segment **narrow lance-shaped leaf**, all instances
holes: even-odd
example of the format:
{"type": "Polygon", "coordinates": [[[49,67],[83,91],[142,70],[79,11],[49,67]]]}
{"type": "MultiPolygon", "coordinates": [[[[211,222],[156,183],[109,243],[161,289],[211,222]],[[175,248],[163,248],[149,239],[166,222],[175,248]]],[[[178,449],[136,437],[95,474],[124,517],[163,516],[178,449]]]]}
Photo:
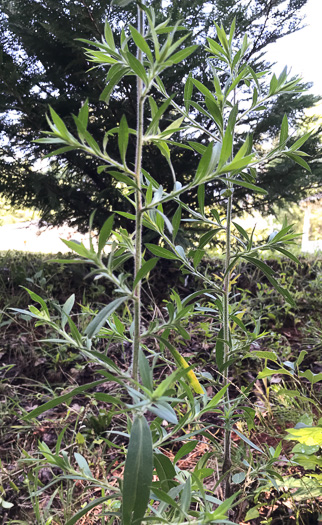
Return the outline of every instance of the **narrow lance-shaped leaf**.
{"type": "MultiPolygon", "coordinates": [[[[113,494],[99,498],[96,499],[92,501],[87,505],[80,510],[70,519],[66,522],[66,525],[76,525],[83,516],[87,514],[91,510],[97,506],[101,506],[102,504],[110,499],[115,498],[116,493],[115,495],[113,492],[113,494]]],[[[73,479],[72,476],[71,479],[73,479]]]]}
{"type": "Polygon", "coordinates": [[[179,205],[174,215],[172,220],[173,234],[173,239],[174,241],[176,237],[180,226],[182,210],[181,205],[179,205]]]}
{"type": "Polygon", "coordinates": [[[98,248],[99,254],[101,253],[105,246],[107,241],[109,238],[112,230],[114,219],[114,214],[112,214],[104,223],[100,231],[98,243],[98,248]]]}
{"type": "Polygon", "coordinates": [[[121,297],[116,299],[104,307],[94,318],[89,324],[86,328],[85,333],[90,339],[95,336],[103,326],[108,318],[126,299],[126,297],[121,297]]]}
{"type": "Polygon", "coordinates": [[[137,47],[142,51],[143,51],[151,63],[153,62],[153,56],[150,49],[148,44],[142,35],[138,32],[136,28],[130,25],[130,29],[132,37],[137,47]]]}
{"type": "Polygon", "coordinates": [[[25,416],[24,419],[29,420],[37,417],[41,414],[71,399],[77,395],[82,394],[88,390],[93,389],[97,386],[101,385],[102,383],[106,382],[106,378],[93,382],[76,388],[66,394],[58,396],[42,405],[38,407],[25,416]]]}
{"type": "Polygon", "coordinates": [[[230,128],[228,127],[226,130],[223,140],[219,162],[219,166],[223,166],[227,160],[228,160],[232,153],[233,140],[233,136],[230,128]]]}
{"type": "Polygon", "coordinates": [[[179,51],[171,56],[168,60],[171,64],[177,64],[181,62],[190,56],[199,46],[197,45],[194,45],[187,47],[184,49],[179,51]]]}
{"type": "Polygon", "coordinates": [[[120,153],[121,158],[124,165],[125,165],[126,161],[125,160],[128,143],[129,137],[129,130],[127,122],[125,115],[122,115],[122,116],[119,127],[118,134],[118,145],[120,153]]]}
{"type": "Polygon", "coordinates": [[[143,264],[141,268],[139,270],[134,280],[133,284],[133,288],[135,288],[139,281],[141,280],[154,268],[158,261],[158,258],[151,258],[143,264]]]}
{"type": "Polygon", "coordinates": [[[198,189],[197,194],[199,207],[201,214],[204,215],[205,194],[205,184],[202,184],[198,186],[198,189]]]}
{"type": "Polygon", "coordinates": [[[286,141],[288,137],[288,122],[287,115],[284,115],[284,116],[281,128],[279,144],[281,145],[279,146],[283,146],[286,141]]]}
{"type": "Polygon", "coordinates": [[[88,99],[86,99],[85,103],[84,103],[79,112],[78,117],[79,120],[85,129],[86,129],[88,124],[89,112],[88,99]]]}
{"type": "Polygon", "coordinates": [[[185,83],[184,90],[184,99],[185,107],[187,112],[189,111],[190,103],[192,95],[193,90],[193,86],[191,73],[190,73],[187,78],[185,83]]]}
{"type": "Polygon", "coordinates": [[[115,49],[115,44],[113,34],[113,32],[107,18],[105,22],[104,33],[104,37],[106,42],[110,49],[114,51],[115,49]]]}
{"type": "Polygon", "coordinates": [[[136,522],[136,525],[140,524],[144,516],[149,501],[150,493],[150,487],[152,483],[153,461],[153,451],[151,431],[147,422],[144,416],[137,416],[132,426],[124,473],[122,496],[122,507],[123,525],[130,525],[136,522]]]}
{"type": "Polygon", "coordinates": [[[171,252],[165,248],[155,245],[147,243],[146,246],[149,250],[152,253],[158,257],[160,257],[168,259],[178,260],[178,256],[171,252]]]}
{"type": "Polygon", "coordinates": [[[242,257],[252,263],[259,268],[260,268],[267,278],[271,283],[276,290],[280,293],[291,306],[295,306],[296,305],[294,300],[287,289],[284,289],[277,281],[273,276],[274,273],[270,267],[264,262],[249,256],[242,255],[242,257]]]}

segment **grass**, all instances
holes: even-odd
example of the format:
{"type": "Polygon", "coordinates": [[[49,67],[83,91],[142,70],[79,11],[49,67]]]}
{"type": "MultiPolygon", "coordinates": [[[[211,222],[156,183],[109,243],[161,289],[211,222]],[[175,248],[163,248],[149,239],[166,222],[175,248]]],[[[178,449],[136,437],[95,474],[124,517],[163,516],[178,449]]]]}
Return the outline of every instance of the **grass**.
{"type": "MultiPolygon", "coordinates": [[[[62,525],[92,497],[101,496],[102,488],[98,487],[87,490],[81,481],[71,479],[41,490],[59,474],[59,468],[49,465],[43,447],[60,454],[64,451],[76,467],[74,452],[85,456],[95,477],[117,484],[123,468],[119,453],[123,448],[122,438],[112,433],[127,422],[124,414],[113,415],[113,407],[90,395],[74,398],[70,404],[53,409],[32,422],[26,422],[23,416],[33,408],[51,398],[53,394],[64,393],[68,389],[95,380],[97,368],[86,362],[70,348],[39,342],[49,335],[42,326],[36,327],[22,316],[14,316],[9,307],[25,308],[30,302],[25,286],[47,298],[48,305],[54,309],[55,301],[64,302],[72,289],[76,294],[76,304],[86,305],[85,309],[78,306],[77,324],[83,323],[87,308],[96,308],[110,300],[110,289],[85,280],[86,268],[79,265],[64,266],[47,264],[48,256],[12,252],[3,254],[0,272],[1,301],[0,372],[1,415],[0,442],[1,476],[0,487],[1,515],[3,523],[16,524],[62,525]]],[[[258,446],[276,448],[282,439],[281,470],[289,475],[289,489],[278,491],[259,483],[262,459],[257,453],[254,465],[248,446],[238,434],[234,434],[233,457],[237,475],[246,476],[249,489],[244,506],[240,510],[239,522],[243,523],[248,512],[252,512],[250,524],[271,523],[316,523],[321,504],[314,481],[298,486],[305,477],[305,469],[297,465],[288,466],[286,460],[292,457],[293,442],[285,441],[286,430],[300,421],[316,423],[321,415],[321,381],[313,386],[304,378],[300,384],[288,376],[274,375],[272,379],[258,379],[258,372],[264,368],[264,362],[255,355],[256,351],[276,351],[281,362],[295,360],[303,349],[307,351],[300,369],[319,373],[322,369],[322,258],[302,259],[301,267],[278,260],[268,261],[296,299],[296,308],[288,307],[258,272],[246,265],[240,267],[235,277],[236,307],[247,296],[247,309],[242,312],[244,322],[265,333],[256,345],[247,349],[247,357],[242,353],[232,372],[233,395],[238,395],[248,384],[253,384],[248,409],[256,412],[255,425],[247,418],[235,428],[258,446]],[[297,496],[293,493],[300,488],[297,496]]],[[[213,357],[215,342],[213,335],[217,320],[200,316],[189,321],[185,327],[191,337],[188,341],[177,335],[176,343],[181,352],[200,365],[203,371],[218,377],[213,357]]],[[[196,283],[191,280],[180,281],[178,269],[165,260],[143,295],[145,320],[153,318],[152,295],[159,310],[163,311],[171,289],[175,287],[186,294],[195,289],[196,283]],[[169,290],[160,290],[159,283],[166,271],[169,290]]],[[[221,460],[222,423],[214,413],[206,416],[205,422],[214,425],[194,450],[181,459],[181,468],[203,463],[205,457],[217,468],[221,460]]],[[[108,350],[121,368],[129,358],[129,349],[116,343],[108,350]]],[[[77,523],[91,525],[113,523],[102,517],[102,509],[96,508],[77,523]]],[[[207,264],[207,271],[218,274],[223,270],[221,261],[207,264]]],[[[174,444],[163,452],[172,460],[177,451],[174,444]]],[[[99,389],[100,393],[111,394],[112,384],[104,383],[99,389]]],[[[169,370],[162,369],[159,374],[166,374],[169,370]]],[[[316,467],[315,474],[320,474],[322,470],[316,467]]],[[[214,486],[217,480],[208,481],[214,486]]]]}

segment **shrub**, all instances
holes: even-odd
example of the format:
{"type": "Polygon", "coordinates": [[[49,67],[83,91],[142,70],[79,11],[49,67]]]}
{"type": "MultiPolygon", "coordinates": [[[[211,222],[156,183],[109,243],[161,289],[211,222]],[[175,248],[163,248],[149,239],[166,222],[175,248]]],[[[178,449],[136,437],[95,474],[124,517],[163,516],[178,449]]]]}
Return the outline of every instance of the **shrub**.
{"type": "MultiPolygon", "coordinates": [[[[237,148],[234,139],[235,127],[244,125],[253,112],[263,111],[271,98],[283,93],[299,91],[297,79],[288,80],[286,68],[278,78],[273,74],[268,93],[261,89],[262,72],[255,73],[245,59],[249,44],[246,34],[240,48],[235,48],[233,24],[228,35],[216,24],[217,40],[209,38],[205,51],[205,66],[213,71],[213,85],[208,87],[193,78],[191,74],[184,80],[184,108],[176,103],[175,94],[168,94],[162,82],[162,71],[186,59],[198,46],[182,47],[187,35],[177,21],[173,27],[166,21],[156,27],[153,9],[143,3],[138,3],[138,28],[130,27],[122,31],[121,40],[117,45],[108,22],[102,41],[84,41],[87,59],[96,67],[109,67],[101,100],[107,103],[111,93],[124,76],[133,76],[137,83],[137,129],[130,129],[124,115],[117,128],[105,132],[101,146],[94,140],[87,129],[91,111],[87,100],[74,118],[77,134],[72,134],[52,108],[48,120],[50,130],[39,142],[58,146],[50,156],[76,149],[102,161],[99,173],[105,170],[118,181],[123,197],[133,206],[133,213],[122,213],[130,221],[134,221],[135,228],[113,230],[113,215],[108,217],[99,234],[97,247],[90,241],[90,247],[71,241],[64,241],[79,257],[68,262],[84,261],[94,267],[90,275],[113,284],[116,296],[79,331],[72,318],[74,294],[59,309],[59,319],[52,317],[45,301],[31,290],[30,297],[41,306],[29,306],[29,315],[37,320],[38,325],[47,324],[58,334],[55,342],[69,345],[100,366],[99,379],[53,399],[32,411],[27,418],[33,418],[78,394],[91,390],[95,399],[113,407],[114,414],[124,414],[124,428],[114,431],[128,443],[122,479],[117,486],[94,477],[85,458],[75,452],[79,472],[75,469],[66,453],[52,452],[43,443],[39,450],[50,464],[64,471],[55,481],[70,479],[82,480],[102,490],[102,496],[90,502],[67,522],[72,525],[95,506],[102,505],[102,516],[108,517],[108,523],[121,522],[125,525],[150,521],[161,523],[223,523],[235,514],[231,507],[238,506],[239,487],[247,477],[273,484],[281,476],[274,470],[281,448],[263,451],[233,426],[239,418],[253,426],[254,411],[244,406],[250,387],[230,396],[229,366],[260,334],[243,323],[239,308],[231,293],[232,273],[241,261],[254,265],[289,304],[294,300],[275,278],[273,270],[262,260],[261,253],[272,249],[296,261],[296,257],[284,247],[293,243],[295,236],[288,225],[257,246],[252,235],[232,220],[234,189],[242,186],[252,193],[265,193],[256,183],[256,172],[283,155],[307,167],[301,147],[309,133],[288,147],[289,135],[287,116],[283,120],[279,141],[268,153],[256,152],[253,147],[251,129],[237,148]],[[142,323],[141,289],[160,258],[179,261],[183,275],[191,275],[202,283],[201,289],[182,299],[174,290],[166,307],[166,317],[142,323]],[[173,335],[189,339],[183,321],[191,316],[204,314],[216,318],[220,325],[216,335],[215,361],[218,372],[216,377],[195,370],[176,348],[173,335]],[[221,471],[217,484],[211,489],[202,481],[215,473],[207,462],[214,452],[205,454],[192,469],[179,469],[178,460],[192,450],[206,437],[215,444],[205,417],[214,412],[218,415],[223,436],[221,471]],[[218,234],[223,234],[225,239],[224,275],[221,280],[202,272],[200,264],[210,240],[218,234]],[[144,147],[157,147],[165,157],[173,176],[173,187],[164,189],[144,168],[144,147]],[[197,170],[184,185],[177,182],[171,162],[171,145],[191,149],[200,159],[197,170]],[[101,339],[132,345],[132,356],[130,369],[119,368],[107,352],[98,352],[96,346],[101,339]],[[231,447],[232,431],[252,449],[263,454],[262,464],[253,467],[245,461],[238,467],[232,462],[231,447]],[[198,245],[188,250],[175,241],[182,219],[209,229],[200,237],[198,245]],[[224,218],[214,208],[204,206],[205,186],[217,180],[225,187],[221,194],[227,210],[224,218]],[[198,190],[199,209],[192,209],[182,202],[181,195],[194,189],[198,190]],[[107,150],[110,135],[118,135],[119,158],[111,158],[107,150]],[[136,141],[136,166],[127,166],[128,141],[136,141]],[[118,385],[117,395],[105,394],[94,389],[108,381],[118,385]],[[142,233],[144,227],[159,237],[159,244],[143,243],[142,233]],[[157,372],[160,364],[171,364],[173,371],[162,379],[157,372]],[[173,461],[162,451],[170,444],[179,446],[173,461]],[[243,107],[243,90],[252,90],[251,107],[243,107]],[[170,123],[161,118],[169,106],[174,119],[170,123]],[[175,142],[175,136],[181,133],[189,137],[186,144],[175,142]],[[165,214],[164,207],[171,202],[175,211],[171,218],[165,214]],[[155,90],[164,98],[159,108],[152,97],[155,90]],[[124,263],[134,260],[133,273],[124,272],[124,263]],[[222,500],[215,496],[214,491],[220,484],[222,500]],[[103,261],[104,249],[109,253],[107,263],[103,261]],[[215,389],[215,395],[208,394],[209,386],[215,389]],[[135,45],[137,49],[136,57],[131,51],[135,45]]],[[[257,352],[258,357],[275,360],[274,352],[257,352]]]]}

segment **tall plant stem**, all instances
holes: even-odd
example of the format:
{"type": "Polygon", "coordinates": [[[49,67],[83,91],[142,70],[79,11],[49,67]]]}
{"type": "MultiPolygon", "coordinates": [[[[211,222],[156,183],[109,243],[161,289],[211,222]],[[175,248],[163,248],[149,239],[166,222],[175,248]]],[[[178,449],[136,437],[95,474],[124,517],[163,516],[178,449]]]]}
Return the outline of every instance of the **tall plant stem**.
{"type": "MultiPolygon", "coordinates": [[[[142,205],[141,182],[142,153],[143,147],[143,135],[144,131],[143,127],[144,115],[144,98],[143,93],[144,87],[142,79],[137,76],[137,133],[136,146],[135,169],[135,173],[137,189],[135,193],[136,211],[135,242],[135,261],[134,268],[136,276],[141,267],[142,261],[142,205]]],[[[140,346],[141,326],[141,281],[139,281],[134,290],[134,332],[132,354],[132,378],[138,382],[138,366],[140,346]]],[[[144,37],[144,12],[138,5],[138,32],[144,37]]],[[[143,60],[142,51],[137,47],[137,58],[142,64],[143,60]]]]}
{"type": "MultiPolygon", "coordinates": [[[[228,363],[229,355],[230,324],[229,321],[229,305],[230,283],[231,272],[228,269],[230,264],[231,250],[231,231],[232,209],[232,194],[228,197],[226,217],[226,245],[225,268],[224,288],[223,305],[223,327],[224,349],[224,363],[228,363]]],[[[226,421],[224,433],[224,450],[223,473],[228,473],[231,467],[231,431],[229,421],[226,421]]],[[[224,497],[226,498],[230,496],[230,474],[227,474],[224,483],[224,497]]],[[[225,405],[226,413],[229,412],[230,405],[229,390],[227,387],[225,398],[225,405]]],[[[224,385],[228,385],[229,381],[228,377],[230,368],[226,367],[223,375],[224,381],[224,385]]]]}
{"type": "MultiPolygon", "coordinates": [[[[229,359],[230,345],[230,331],[229,308],[230,285],[231,275],[230,265],[231,261],[231,226],[232,220],[233,188],[230,182],[227,187],[231,195],[228,195],[226,215],[226,245],[225,268],[224,286],[223,307],[223,327],[224,349],[224,360],[225,366],[229,359]]],[[[231,477],[230,473],[231,465],[231,434],[230,413],[229,378],[229,368],[227,365],[224,370],[224,384],[227,388],[225,395],[225,414],[226,412],[224,435],[224,457],[222,470],[225,475],[224,481],[223,492],[224,498],[228,498],[231,494],[231,477]]],[[[232,144],[232,151],[231,158],[233,158],[234,138],[234,133],[233,131],[232,144]]],[[[236,105],[236,90],[234,90],[233,104],[236,105]]]]}

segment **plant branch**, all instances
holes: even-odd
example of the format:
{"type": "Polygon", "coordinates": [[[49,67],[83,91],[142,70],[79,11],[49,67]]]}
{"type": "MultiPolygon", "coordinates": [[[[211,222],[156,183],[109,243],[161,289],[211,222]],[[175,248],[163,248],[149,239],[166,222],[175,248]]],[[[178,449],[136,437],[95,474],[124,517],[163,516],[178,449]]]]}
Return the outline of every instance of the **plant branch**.
{"type": "MultiPolygon", "coordinates": [[[[141,176],[142,160],[143,140],[144,132],[143,128],[144,116],[144,97],[143,93],[144,87],[142,79],[137,76],[137,133],[136,146],[135,169],[135,177],[137,187],[135,191],[136,215],[135,240],[135,255],[134,274],[137,275],[141,267],[142,263],[142,189],[141,176]]],[[[138,381],[138,365],[140,345],[141,329],[141,282],[140,279],[134,290],[134,333],[132,355],[132,377],[134,381],[138,381]]],[[[144,37],[144,11],[138,4],[138,32],[144,37]]],[[[137,48],[137,58],[140,63],[143,63],[143,55],[141,49],[137,48]]],[[[144,6],[144,0],[142,2],[144,6]]]]}

